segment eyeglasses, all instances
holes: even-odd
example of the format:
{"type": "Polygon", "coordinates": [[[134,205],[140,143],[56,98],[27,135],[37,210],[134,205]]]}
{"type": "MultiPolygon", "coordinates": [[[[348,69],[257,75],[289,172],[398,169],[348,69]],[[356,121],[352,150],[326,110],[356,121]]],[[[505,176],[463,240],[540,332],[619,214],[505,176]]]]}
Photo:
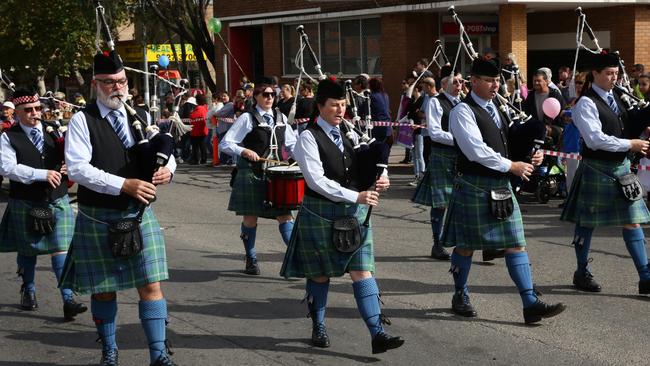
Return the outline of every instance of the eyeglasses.
{"type": "Polygon", "coordinates": [[[265,92],[261,93],[263,97],[268,98],[273,98],[275,97],[275,93],[273,92],[265,92]]]}
{"type": "Polygon", "coordinates": [[[453,82],[454,85],[459,85],[459,84],[461,85],[465,83],[465,80],[461,79],[454,79],[453,82]]]}
{"type": "Polygon", "coordinates": [[[126,78],[116,80],[112,79],[94,79],[97,81],[107,86],[111,87],[117,84],[119,87],[124,86],[128,83],[128,79],[126,78]]]}
{"type": "Polygon", "coordinates": [[[26,107],[21,109],[26,113],[39,112],[43,109],[42,108],[41,106],[36,106],[34,107],[26,107]]]}

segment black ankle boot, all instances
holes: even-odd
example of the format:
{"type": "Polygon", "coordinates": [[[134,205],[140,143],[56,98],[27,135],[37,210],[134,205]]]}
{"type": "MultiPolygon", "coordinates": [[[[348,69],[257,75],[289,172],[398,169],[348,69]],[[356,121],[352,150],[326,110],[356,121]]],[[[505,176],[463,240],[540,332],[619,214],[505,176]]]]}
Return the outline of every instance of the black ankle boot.
{"type": "Polygon", "coordinates": [[[324,323],[316,321],[312,319],[312,331],[311,342],[314,347],[325,348],[330,347],[330,342],[325,325],[324,323]]]}
{"type": "Polygon", "coordinates": [[[21,299],[20,304],[21,309],[31,311],[37,310],[38,306],[36,298],[35,291],[30,291],[26,289],[24,285],[21,286],[20,295],[21,299]]]}
{"type": "Polygon", "coordinates": [[[372,353],[375,354],[386,352],[388,350],[398,348],[403,345],[405,341],[401,337],[397,336],[391,336],[383,331],[375,335],[372,341],[372,353]]]}
{"type": "Polygon", "coordinates": [[[431,257],[438,260],[450,260],[450,255],[445,248],[441,245],[440,240],[436,237],[434,235],[434,241],[433,245],[431,249],[431,257]]]}
{"type": "Polygon", "coordinates": [[[540,321],[544,318],[548,318],[553,317],[563,312],[567,307],[562,303],[560,303],[549,305],[538,299],[536,303],[529,307],[523,309],[524,319],[526,324],[532,324],[540,321]]]}

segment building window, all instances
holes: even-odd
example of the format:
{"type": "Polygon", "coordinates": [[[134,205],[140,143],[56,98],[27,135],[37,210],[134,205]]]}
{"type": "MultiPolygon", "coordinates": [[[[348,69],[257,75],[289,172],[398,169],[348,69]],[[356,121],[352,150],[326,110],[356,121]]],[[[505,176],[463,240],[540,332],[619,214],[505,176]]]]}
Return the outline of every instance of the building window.
{"type": "MultiPolygon", "coordinates": [[[[366,18],[361,19],[321,22],[304,24],[305,30],[313,49],[320,61],[323,72],[353,76],[362,73],[367,73],[371,75],[381,75],[380,48],[381,29],[380,18],[366,18]]],[[[299,71],[294,62],[300,44],[295,24],[283,25],[283,75],[297,75],[299,71]]],[[[315,74],[314,64],[306,50],[303,55],[306,73],[315,74]]]]}

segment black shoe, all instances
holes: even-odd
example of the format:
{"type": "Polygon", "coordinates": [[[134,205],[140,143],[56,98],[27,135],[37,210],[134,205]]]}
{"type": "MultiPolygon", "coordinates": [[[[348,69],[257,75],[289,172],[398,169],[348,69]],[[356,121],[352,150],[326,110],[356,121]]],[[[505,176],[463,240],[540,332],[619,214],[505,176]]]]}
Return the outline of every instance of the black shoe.
{"type": "Polygon", "coordinates": [[[482,259],[484,262],[491,261],[498,258],[504,258],[505,256],[505,250],[500,250],[488,249],[482,251],[482,259]]]}
{"type": "Polygon", "coordinates": [[[638,286],[639,290],[639,294],[643,295],[650,294],[650,280],[640,280],[638,286]]]}
{"type": "Polygon", "coordinates": [[[311,341],[313,346],[321,348],[325,348],[330,347],[330,341],[324,323],[313,321],[311,341]]]}
{"type": "Polygon", "coordinates": [[[431,249],[431,253],[430,256],[435,259],[440,260],[450,260],[450,255],[445,248],[440,245],[436,240],[433,245],[431,249]]]}
{"type": "Polygon", "coordinates": [[[35,291],[27,291],[24,285],[21,286],[20,295],[21,296],[20,305],[21,309],[31,311],[37,310],[38,306],[36,298],[35,291]]]}
{"type": "Polygon", "coordinates": [[[576,271],[574,272],[573,281],[574,286],[579,290],[589,292],[601,292],[602,288],[594,279],[593,275],[589,271],[585,271],[582,275],[576,271]]]}
{"type": "Polygon", "coordinates": [[[372,354],[384,353],[388,350],[398,348],[403,345],[405,341],[401,337],[397,336],[391,336],[386,333],[382,331],[376,335],[372,340],[372,354]]]}
{"type": "Polygon", "coordinates": [[[260,271],[259,267],[255,258],[246,257],[246,266],[244,272],[245,274],[252,275],[260,275],[260,271]]]}
{"type": "Polygon", "coordinates": [[[456,291],[452,299],[452,311],[456,314],[465,317],[476,317],[477,313],[474,308],[470,301],[468,294],[463,291],[456,291]]]}
{"type": "Polygon", "coordinates": [[[73,320],[76,315],[83,313],[87,311],[87,307],[82,303],[78,303],[74,300],[70,300],[72,301],[65,302],[63,306],[64,318],[67,322],[73,320]]]}
{"type": "Polygon", "coordinates": [[[154,362],[149,365],[154,366],[178,366],[172,360],[168,354],[164,353],[154,362]]]}
{"type": "Polygon", "coordinates": [[[101,366],[116,366],[119,364],[118,361],[118,350],[116,349],[112,349],[107,351],[102,351],[102,357],[100,363],[101,366]]]}
{"type": "Polygon", "coordinates": [[[560,303],[549,305],[538,299],[536,303],[529,307],[523,309],[524,320],[526,324],[532,324],[540,321],[544,318],[548,318],[553,317],[563,312],[566,308],[565,304],[560,303]]]}

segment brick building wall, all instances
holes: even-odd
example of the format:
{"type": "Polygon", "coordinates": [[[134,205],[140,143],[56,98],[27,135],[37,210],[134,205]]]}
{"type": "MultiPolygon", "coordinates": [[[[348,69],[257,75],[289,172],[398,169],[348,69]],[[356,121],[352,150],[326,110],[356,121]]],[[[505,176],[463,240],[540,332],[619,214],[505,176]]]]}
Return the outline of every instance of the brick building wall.
{"type": "Polygon", "coordinates": [[[523,76],[527,74],[527,51],[528,47],[527,36],[527,24],[526,5],[522,4],[499,5],[499,26],[498,49],[501,56],[502,60],[511,52],[515,54],[517,58],[517,63],[523,76]]]}

